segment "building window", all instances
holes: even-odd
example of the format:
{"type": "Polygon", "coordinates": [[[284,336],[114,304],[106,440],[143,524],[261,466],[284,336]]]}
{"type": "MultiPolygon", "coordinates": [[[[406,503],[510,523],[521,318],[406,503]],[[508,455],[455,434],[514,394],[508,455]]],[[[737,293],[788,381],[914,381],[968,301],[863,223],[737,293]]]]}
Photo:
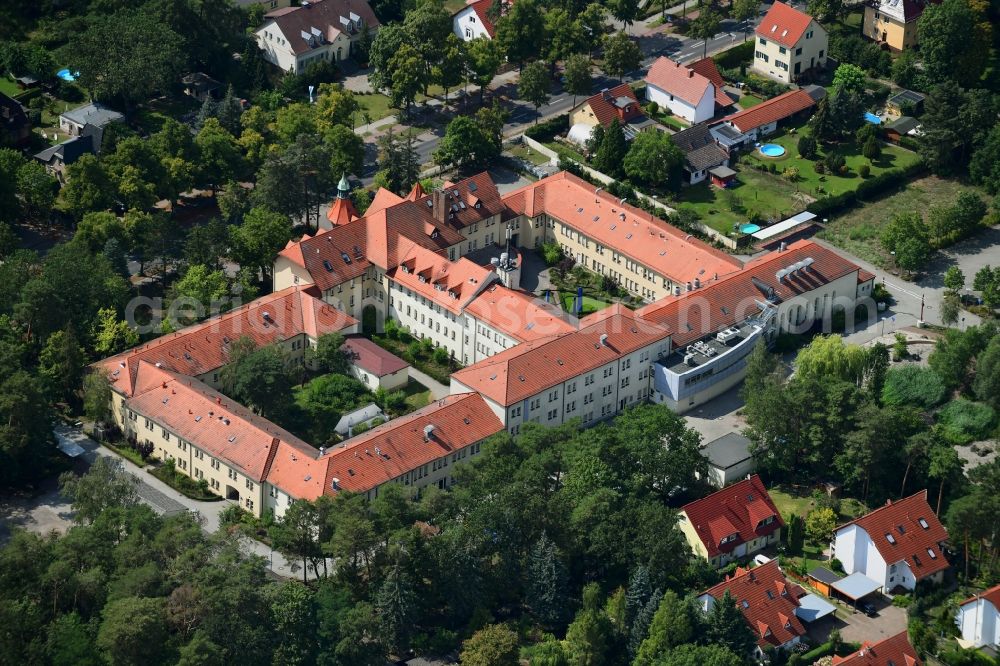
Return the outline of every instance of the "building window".
{"type": "Polygon", "coordinates": [[[766,46],[767,43],[765,39],[763,38],[759,38],[759,44],[762,46],[766,46]]]}
{"type": "Polygon", "coordinates": [[[780,46],[779,49],[779,53],[783,55],[786,53],[786,48],[782,46],[780,46]]]}

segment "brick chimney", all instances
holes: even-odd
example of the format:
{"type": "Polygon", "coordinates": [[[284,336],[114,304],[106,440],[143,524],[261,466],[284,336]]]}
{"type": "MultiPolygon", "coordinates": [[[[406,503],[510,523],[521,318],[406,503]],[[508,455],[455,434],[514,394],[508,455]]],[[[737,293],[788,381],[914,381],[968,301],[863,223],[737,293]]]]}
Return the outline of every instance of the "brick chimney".
{"type": "Polygon", "coordinates": [[[439,188],[433,191],[432,196],[432,211],[435,218],[438,222],[445,223],[448,218],[448,211],[447,196],[445,191],[439,188]]]}

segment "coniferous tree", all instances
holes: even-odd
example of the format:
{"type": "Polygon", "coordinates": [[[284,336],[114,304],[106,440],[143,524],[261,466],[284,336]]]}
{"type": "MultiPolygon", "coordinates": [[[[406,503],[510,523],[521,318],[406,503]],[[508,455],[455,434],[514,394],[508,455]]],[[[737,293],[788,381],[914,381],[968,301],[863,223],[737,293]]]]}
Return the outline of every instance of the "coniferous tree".
{"type": "Polygon", "coordinates": [[[638,614],[646,605],[652,593],[648,568],[640,564],[633,572],[630,578],[627,589],[626,597],[625,618],[626,624],[631,625],[638,614]]]}
{"type": "Polygon", "coordinates": [[[528,604],[535,616],[544,624],[554,627],[565,623],[568,604],[567,592],[568,578],[565,567],[560,560],[556,546],[544,531],[541,537],[532,550],[527,571],[528,578],[526,591],[528,604]]]}
{"type": "Polygon", "coordinates": [[[695,611],[687,600],[680,597],[669,589],[663,596],[648,628],[648,635],[639,647],[635,663],[641,665],[650,665],[655,663],[673,649],[680,645],[692,642],[697,634],[697,619],[695,611]]]}
{"type": "Polygon", "coordinates": [[[615,118],[606,130],[602,141],[593,159],[594,164],[597,169],[613,177],[618,177],[622,171],[624,159],[628,151],[628,145],[619,121],[615,118]]]}
{"type": "Polygon", "coordinates": [[[657,588],[650,596],[643,607],[637,613],[631,624],[628,641],[628,654],[633,660],[638,653],[641,645],[647,636],[653,619],[658,609],[663,595],[661,591],[657,588]]]}
{"type": "Polygon", "coordinates": [[[399,564],[389,568],[388,573],[376,596],[375,604],[382,638],[391,649],[397,652],[406,647],[416,608],[416,596],[410,579],[399,564]]]}
{"type": "Polygon", "coordinates": [[[200,130],[204,125],[206,121],[210,118],[216,117],[217,111],[217,104],[213,98],[209,95],[205,99],[195,118],[194,127],[196,130],[200,130]]]}
{"type": "Polygon", "coordinates": [[[739,655],[749,655],[754,646],[754,637],[735,601],[727,589],[721,599],[717,600],[706,616],[706,629],[705,633],[708,644],[725,647],[739,655]]]}

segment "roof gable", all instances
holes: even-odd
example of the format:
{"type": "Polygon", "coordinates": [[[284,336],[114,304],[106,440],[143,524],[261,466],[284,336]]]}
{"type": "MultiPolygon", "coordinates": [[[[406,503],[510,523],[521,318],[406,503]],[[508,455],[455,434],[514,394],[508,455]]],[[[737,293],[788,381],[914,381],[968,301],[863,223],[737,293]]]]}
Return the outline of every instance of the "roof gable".
{"type": "Polygon", "coordinates": [[[905,631],[876,643],[864,642],[859,650],[845,657],[834,656],[832,663],[836,666],[922,666],[923,662],[919,659],[915,650],[909,642],[907,632],[905,631]]]}
{"type": "Polygon", "coordinates": [[[723,89],[725,82],[713,59],[709,57],[687,65],[688,68],[703,76],[713,83],[715,90],[715,100],[717,106],[724,107],[730,106],[736,103],[723,89]]]}
{"type": "Polygon", "coordinates": [[[758,475],[748,478],[686,505],[681,509],[705,547],[709,557],[715,557],[722,553],[729,553],[738,545],[772,533],[784,526],[781,516],[758,475]]]}
{"type": "Polygon", "coordinates": [[[772,122],[778,122],[815,105],[815,101],[805,90],[797,89],[782,94],[749,108],[724,117],[722,122],[730,122],[742,132],[747,132],[772,122]]]}
{"type": "Polygon", "coordinates": [[[770,9],[757,27],[755,32],[759,36],[787,47],[793,47],[802,39],[813,20],[812,17],[780,1],[775,1],[770,9]]]}
{"type": "Polygon", "coordinates": [[[794,611],[799,606],[798,599],[801,589],[788,583],[780,569],[777,560],[771,560],[752,569],[737,568],[735,574],[702,594],[709,595],[717,601],[722,599],[727,591],[753,632],[759,646],[763,648],[768,645],[781,646],[805,634],[806,630],[794,611]]]}
{"type": "Polygon", "coordinates": [[[940,544],[948,539],[947,532],[927,502],[927,489],[895,502],[889,500],[886,504],[855,520],[838,527],[837,533],[853,524],[864,529],[887,565],[905,561],[918,581],[949,566],[940,544]]]}
{"type": "Polygon", "coordinates": [[[636,111],[639,106],[639,102],[632,87],[627,82],[609,89],[604,90],[586,99],[580,106],[589,106],[598,122],[605,127],[609,126],[614,119],[619,117],[617,102],[623,99],[628,100],[635,105],[636,111]]]}
{"type": "Polygon", "coordinates": [[[661,55],[650,67],[645,78],[645,81],[693,106],[697,106],[707,93],[714,95],[714,86],[710,80],[689,67],[661,55]]]}
{"type": "Polygon", "coordinates": [[[265,15],[266,21],[264,25],[258,32],[275,25],[281,32],[294,54],[300,54],[336,40],[341,34],[352,35],[360,34],[364,26],[375,30],[380,24],[368,3],[364,0],[312,0],[297,7],[281,8],[265,15]]]}

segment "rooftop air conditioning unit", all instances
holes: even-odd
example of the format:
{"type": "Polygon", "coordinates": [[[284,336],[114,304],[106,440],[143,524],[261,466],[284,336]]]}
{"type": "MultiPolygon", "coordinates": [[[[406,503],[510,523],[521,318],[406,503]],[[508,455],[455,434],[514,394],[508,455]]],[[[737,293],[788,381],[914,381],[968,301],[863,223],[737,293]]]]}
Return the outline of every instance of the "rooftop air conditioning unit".
{"type": "Polygon", "coordinates": [[[685,365],[692,366],[696,365],[696,357],[694,353],[689,353],[684,356],[683,360],[685,365]]]}
{"type": "Polygon", "coordinates": [[[736,336],[737,332],[731,329],[727,329],[717,333],[716,340],[721,343],[726,344],[736,336]]]}

